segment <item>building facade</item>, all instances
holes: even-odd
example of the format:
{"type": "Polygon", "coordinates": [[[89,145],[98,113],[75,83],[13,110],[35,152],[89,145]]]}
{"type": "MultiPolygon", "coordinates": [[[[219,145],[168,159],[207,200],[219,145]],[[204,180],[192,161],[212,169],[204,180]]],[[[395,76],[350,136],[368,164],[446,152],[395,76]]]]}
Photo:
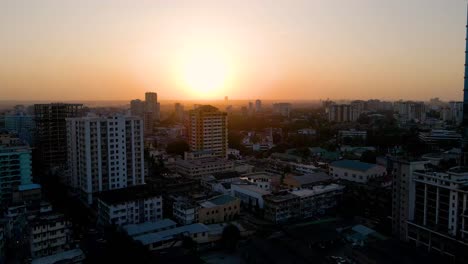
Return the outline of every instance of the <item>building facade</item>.
{"type": "Polygon", "coordinates": [[[382,166],[353,160],[341,160],[333,162],[329,166],[329,174],[335,178],[350,181],[362,183],[366,183],[371,179],[382,177],[386,175],[386,168],[382,166]]]}
{"type": "Polygon", "coordinates": [[[109,191],[102,193],[98,199],[98,223],[104,225],[114,224],[120,226],[132,224],[138,224],[146,222],[153,222],[162,220],[163,216],[163,203],[161,195],[153,192],[149,189],[143,186],[138,186],[124,189],[109,191]]]}
{"type": "Polygon", "coordinates": [[[227,158],[228,140],[227,121],[228,123],[227,113],[219,111],[216,107],[205,105],[197,108],[189,112],[188,129],[190,151],[214,151],[219,158],[227,158]]]}
{"type": "Polygon", "coordinates": [[[143,131],[143,122],[139,117],[121,116],[99,117],[87,116],[89,117],[73,118],[67,119],[68,149],[68,166],[69,172],[63,180],[66,184],[74,189],[78,190],[82,198],[90,204],[93,202],[93,194],[104,191],[122,188],[135,185],[144,184],[144,154],[143,131]]]}
{"type": "Polygon", "coordinates": [[[36,127],[35,134],[35,141],[38,152],[38,156],[43,169],[48,170],[57,167],[61,167],[67,164],[67,139],[66,118],[71,118],[81,116],[83,104],[75,104],[53,103],[51,104],[34,104],[34,119],[36,127]]]}
{"type": "Polygon", "coordinates": [[[240,202],[238,198],[228,195],[220,195],[212,198],[200,203],[200,207],[198,210],[198,219],[200,223],[209,224],[220,223],[234,220],[238,216],[240,212],[240,202]]]}
{"type": "Polygon", "coordinates": [[[31,256],[34,258],[47,256],[59,253],[69,249],[71,241],[71,223],[65,219],[64,214],[54,213],[51,212],[40,216],[29,223],[31,236],[30,241],[31,256]]]}
{"type": "Polygon", "coordinates": [[[22,185],[32,184],[32,174],[31,151],[30,147],[22,143],[19,139],[8,134],[4,134],[0,136],[0,207],[9,205],[13,200],[13,194],[18,191],[18,188],[22,185]]]}

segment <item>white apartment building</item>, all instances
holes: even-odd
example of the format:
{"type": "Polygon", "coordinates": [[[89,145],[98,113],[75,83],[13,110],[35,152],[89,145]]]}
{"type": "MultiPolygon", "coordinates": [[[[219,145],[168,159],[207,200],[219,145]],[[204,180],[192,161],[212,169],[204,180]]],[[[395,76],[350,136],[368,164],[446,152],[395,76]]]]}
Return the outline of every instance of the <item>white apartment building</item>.
{"type": "Polygon", "coordinates": [[[374,178],[381,177],[386,175],[386,168],[382,166],[353,160],[339,160],[341,161],[336,161],[330,164],[329,169],[329,174],[335,178],[361,183],[365,183],[369,180],[374,178]]]}
{"type": "Polygon", "coordinates": [[[154,193],[145,186],[137,186],[123,189],[104,192],[98,197],[98,223],[104,225],[111,224],[115,224],[119,226],[149,222],[153,222],[161,220],[163,215],[163,203],[161,195],[154,193]]]}
{"type": "Polygon", "coordinates": [[[33,220],[29,225],[30,227],[30,236],[31,234],[30,242],[31,256],[34,258],[48,256],[64,251],[69,248],[70,240],[70,232],[71,223],[65,219],[64,214],[54,213],[46,213],[33,220]]]}
{"type": "Polygon", "coordinates": [[[143,132],[143,122],[139,117],[123,116],[114,116],[106,117],[88,116],[79,118],[71,118],[67,119],[67,131],[68,167],[69,171],[63,180],[67,185],[78,191],[83,199],[90,204],[93,202],[93,195],[99,192],[104,191],[117,189],[135,185],[144,184],[144,155],[143,132]]]}

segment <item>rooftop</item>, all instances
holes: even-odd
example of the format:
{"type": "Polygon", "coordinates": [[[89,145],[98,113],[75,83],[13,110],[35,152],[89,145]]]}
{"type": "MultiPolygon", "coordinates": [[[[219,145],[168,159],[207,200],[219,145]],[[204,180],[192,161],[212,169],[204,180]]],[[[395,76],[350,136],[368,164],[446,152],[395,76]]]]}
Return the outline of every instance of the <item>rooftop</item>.
{"type": "Polygon", "coordinates": [[[188,233],[191,234],[204,232],[208,232],[209,230],[204,224],[198,223],[194,223],[196,224],[187,225],[175,228],[154,233],[147,234],[135,237],[134,239],[139,241],[146,245],[151,244],[157,242],[173,239],[176,235],[188,233]]]}
{"type": "Polygon", "coordinates": [[[206,208],[209,208],[226,204],[234,201],[238,199],[237,198],[229,195],[220,195],[203,202],[200,205],[206,208]]]}
{"type": "Polygon", "coordinates": [[[109,205],[114,204],[121,204],[126,202],[131,201],[148,198],[158,196],[160,196],[160,194],[152,190],[152,188],[148,185],[139,185],[131,187],[119,189],[103,192],[99,195],[99,200],[109,205]]]}
{"type": "Polygon", "coordinates": [[[82,250],[78,248],[77,249],[73,249],[71,250],[65,251],[52,255],[44,257],[33,259],[31,263],[34,264],[45,264],[64,263],[68,263],[67,260],[71,260],[77,258],[81,256],[84,260],[84,254],[82,250]]]}
{"type": "Polygon", "coordinates": [[[262,195],[266,195],[272,193],[270,192],[265,190],[258,187],[254,184],[241,184],[243,183],[238,184],[234,183],[230,186],[234,185],[238,187],[239,188],[245,189],[262,195]]]}
{"type": "Polygon", "coordinates": [[[18,188],[19,191],[24,191],[37,189],[41,189],[41,185],[39,184],[25,184],[23,185],[19,185],[18,188]]]}
{"type": "Polygon", "coordinates": [[[177,223],[170,219],[164,219],[159,221],[153,222],[146,222],[139,224],[132,224],[123,226],[123,228],[129,236],[133,236],[148,233],[152,231],[155,232],[163,230],[169,228],[174,227],[178,224],[177,223]]]}
{"type": "Polygon", "coordinates": [[[292,176],[294,180],[298,181],[301,185],[314,183],[318,182],[327,181],[332,179],[332,177],[327,174],[323,172],[318,172],[316,173],[308,174],[297,176],[292,176]]]}
{"type": "Polygon", "coordinates": [[[379,165],[368,163],[352,160],[338,160],[340,161],[336,161],[330,164],[330,166],[335,167],[344,168],[358,171],[362,171],[364,172],[369,170],[379,165]]]}

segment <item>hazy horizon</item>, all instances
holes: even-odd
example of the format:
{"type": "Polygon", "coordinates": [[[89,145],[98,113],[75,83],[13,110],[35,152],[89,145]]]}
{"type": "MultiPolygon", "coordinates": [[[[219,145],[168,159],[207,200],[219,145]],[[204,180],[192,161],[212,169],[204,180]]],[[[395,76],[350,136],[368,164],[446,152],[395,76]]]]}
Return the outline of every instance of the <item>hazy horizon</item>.
{"type": "Polygon", "coordinates": [[[446,100],[462,100],[466,13],[466,1],[415,0],[409,1],[400,0],[260,1],[83,1],[76,2],[48,0],[44,1],[8,0],[0,2],[0,56],[0,99],[11,101],[106,101],[143,99],[145,91],[157,91],[159,100],[182,100],[221,99],[226,95],[235,100],[258,98],[265,100],[373,99],[390,100],[427,100],[436,96],[446,100]]]}

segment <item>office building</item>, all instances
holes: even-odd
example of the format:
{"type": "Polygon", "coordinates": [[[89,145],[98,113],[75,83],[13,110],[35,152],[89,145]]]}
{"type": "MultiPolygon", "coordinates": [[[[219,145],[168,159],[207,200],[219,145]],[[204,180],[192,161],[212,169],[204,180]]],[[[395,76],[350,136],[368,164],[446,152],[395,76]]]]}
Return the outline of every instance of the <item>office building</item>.
{"type": "Polygon", "coordinates": [[[66,165],[67,161],[67,139],[66,118],[71,118],[80,116],[82,113],[82,104],[51,103],[53,104],[34,104],[34,119],[36,127],[35,140],[36,147],[38,151],[38,160],[45,171],[57,167],[62,167],[66,165]]]}
{"type": "Polygon", "coordinates": [[[67,118],[68,148],[68,167],[69,173],[65,174],[63,179],[64,183],[71,187],[79,192],[81,197],[90,204],[93,202],[93,195],[99,192],[127,187],[142,184],[144,183],[144,159],[143,126],[141,118],[130,116],[112,116],[106,117],[89,116],[78,118],[67,118]]]}
{"type": "Polygon", "coordinates": [[[226,158],[227,156],[228,145],[227,118],[227,113],[219,111],[217,108],[209,105],[204,105],[190,111],[188,123],[188,131],[190,151],[214,151],[217,157],[222,158],[226,158]]]}
{"type": "Polygon", "coordinates": [[[151,190],[148,186],[142,185],[143,186],[138,186],[103,192],[98,199],[98,223],[104,225],[110,225],[114,224],[120,226],[132,224],[140,224],[146,222],[154,222],[162,220],[162,213],[163,203],[161,195],[151,190]]]}
{"type": "Polygon", "coordinates": [[[468,201],[468,195],[466,189],[468,182],[468,170],[463,167],[456,167],[446,171],[435,171],[424,167],[427,162],[394,160],[390,160],[390,168],[394,174],[392,226],[393,233],[402,240],[409,242],[418,247],[423,248],[427,251],[439,253],[455,260],[466,260],[468,245],[468,217],[466,213],[468,201]]]}
{"type": "Polygon", "coordinates": [[[30,184],[32,183],[32,175],[31,152],[30,147],[21,142],[19,139],[9,134],[0,134],[0,207],[9,205],[13,200],[13,193],[17,191],[20,186],[30,184]]]}

